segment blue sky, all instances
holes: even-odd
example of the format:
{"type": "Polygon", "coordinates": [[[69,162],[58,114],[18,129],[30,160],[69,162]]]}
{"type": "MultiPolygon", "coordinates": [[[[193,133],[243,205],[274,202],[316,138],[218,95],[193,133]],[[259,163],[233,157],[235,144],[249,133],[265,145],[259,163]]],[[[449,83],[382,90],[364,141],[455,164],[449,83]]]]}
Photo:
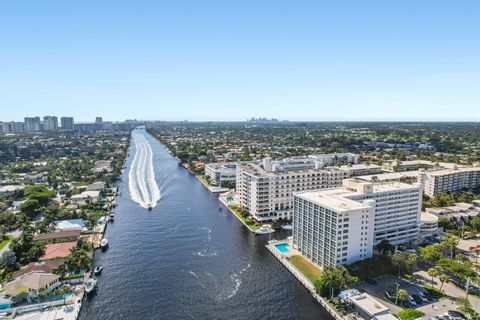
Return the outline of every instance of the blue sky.
{"type": "Polygon", "coordinates": [[[0,120],[20,120],[27,115],[73,115],[79,121],[93,120],[97,114],[111,121],[129,118],[169,120],[242,120],[256,116],[295,120],[480,120],[480,1],[412,1],[197,1],[72,1],[26,0],[0,2],[0,120]]]}

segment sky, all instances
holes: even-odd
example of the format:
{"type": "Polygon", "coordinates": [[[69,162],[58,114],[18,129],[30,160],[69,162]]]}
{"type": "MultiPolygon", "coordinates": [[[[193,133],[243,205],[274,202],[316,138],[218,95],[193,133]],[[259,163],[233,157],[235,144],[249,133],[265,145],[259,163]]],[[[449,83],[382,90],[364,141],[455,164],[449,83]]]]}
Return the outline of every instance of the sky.
{"type": "Polygon", "coordinates": [[[76,121],[93,121],[96,115],[114,121],[127,119],[211,121],[242,121],[252,117],[269,117],[293,121],[370,120],[416,121],[480,121],[480,1],[416,0],[388,1],[285,1],[281,0],[203,1],[146,1],[91,1],[10,0],[0,2],[0,121],[21,121],[26,116],[39,115],[74,116],[76,121]]]}

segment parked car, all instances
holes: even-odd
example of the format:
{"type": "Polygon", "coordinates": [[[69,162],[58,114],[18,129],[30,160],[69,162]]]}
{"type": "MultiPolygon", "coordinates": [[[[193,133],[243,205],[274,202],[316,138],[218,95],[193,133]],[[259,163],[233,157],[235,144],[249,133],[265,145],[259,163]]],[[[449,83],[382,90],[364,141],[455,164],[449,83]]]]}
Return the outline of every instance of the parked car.
{"type": "Polygon", "coordinates": [[[429,301],[429,300],[426,296],[424,292],[419,292],[418,295],[422,301],[424,303],[428,303],[429,301]]]}
{"type": "Polygon", "coordinates": [[[422,304],[423,301],[422,300],[418,294],[413,294],[412,297],[414,299],[415,303],[419,305],[422,304]]]}
{"type": "Polygon", "coordinates": [[[408,296],[407,300],[412,306],[416,306],[417,304],[412,296],[408,296]]]}
{"type": "Polygon", "coordinates": [[[448,316],[456,318],[467,319],[467,317],[462,313],[458,311],[452,310],[450,310],[447,312],[448,316]]]}

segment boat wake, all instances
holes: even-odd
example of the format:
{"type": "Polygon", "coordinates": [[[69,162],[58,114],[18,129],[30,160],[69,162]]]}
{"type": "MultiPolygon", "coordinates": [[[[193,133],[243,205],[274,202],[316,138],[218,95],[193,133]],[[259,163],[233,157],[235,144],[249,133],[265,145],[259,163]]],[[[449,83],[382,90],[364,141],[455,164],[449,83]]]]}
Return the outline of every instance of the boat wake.
{"type": "Polygon", "coordinates": [[[160,197],[160,191],[156,182],[153,167],[153,154],[152,149],[143,132],[139,130],[134,130],[132,133],[132,137],[136,150],[136,152],[129,171],[129,189],[132,200],[136,202],[144,208],[155,207],[160,197]]]}

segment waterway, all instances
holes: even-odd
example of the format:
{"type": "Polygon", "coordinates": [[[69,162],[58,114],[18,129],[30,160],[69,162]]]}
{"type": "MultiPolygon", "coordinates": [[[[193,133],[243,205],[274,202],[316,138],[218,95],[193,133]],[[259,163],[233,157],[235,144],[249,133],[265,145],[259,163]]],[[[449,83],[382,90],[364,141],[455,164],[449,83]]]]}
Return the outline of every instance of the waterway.
{"type": "MultiPolygon", "coordinates": [[[[177,162],[155,138],[141,131],[151,149],[155,181],[158,186],[161,196],[157,204],[150,212],[132,199],[129,187],[129,171],[136,153],[135,143],[131,144],[127,165],[119,186],[118,206],[115,210],[115,221],[108,226],[106,235],[111,245],[107,251],[95,253],[95,264],[104,266],[103,273],[98,276],[98,291],[96,295],[84,300],[79,320],[100,319],[331,319],[321,306],[316,303],[307,291],[265,248],[268,236],[256,236],[250,232],[230,213],[220,203],[215,195],[210,193],[203,185],[177,162]]],[[[272,233],[272,237],[287,237],[286,233],[272,233]]]]}

